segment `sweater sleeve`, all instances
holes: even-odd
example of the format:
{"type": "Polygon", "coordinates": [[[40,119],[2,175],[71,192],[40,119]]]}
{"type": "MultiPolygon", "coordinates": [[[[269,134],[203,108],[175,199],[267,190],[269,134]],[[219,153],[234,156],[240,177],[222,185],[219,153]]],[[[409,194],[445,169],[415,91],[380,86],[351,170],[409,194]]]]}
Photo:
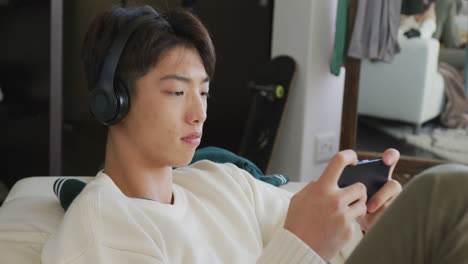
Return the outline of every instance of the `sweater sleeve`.
{"type": "Polygon", "coordinates": [[[258,260],[258,263],[286,263],[290,264],[303,263],[326,263],[312,249],[295,235],[284,228],[284,223],[292,194],[286,191],[274,186],[258,180],[254,178],[245,171],[239,169],[240,173],[246,181],[241,181],[244,191],[250,198],[254,207],[262,237],[263,246],[263,250],[262,254],[258,260]]]}
{"type": "Polygon", "coordinates": [[[258,264],[266,263],[289,264],[303,263],[314,264],[325,264],[321,257],[315,253],[312,249],[295,235],[284,228],[280,228],[275,231],[272,238],[264,248],[262,254],[257,262],[258,264]]]}

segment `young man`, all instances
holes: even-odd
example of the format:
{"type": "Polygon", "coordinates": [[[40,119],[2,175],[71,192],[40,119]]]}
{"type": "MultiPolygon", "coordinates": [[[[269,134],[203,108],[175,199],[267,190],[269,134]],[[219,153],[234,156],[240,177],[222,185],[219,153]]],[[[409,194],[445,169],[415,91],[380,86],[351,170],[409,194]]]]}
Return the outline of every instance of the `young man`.
{"type": "MultiPolygon", "coordinates": [[[[42,263],[324,263],[334,256],[352,236],[354,223],[357,218],[363,229],[367,230],[400,192],[401,188],[396,181],[389,179],[388,183],[366,203],[366,189],[361,183],[340,190],[336,183],[344,167],[357,162],[356,154],[350,150],[337,153],[319,180],[311,183],[294,196],[277,188],[256,180],[246,172],[232,165],[201,161],[187,167],[201,139],[206,113],[210,78],[213,74],[215,57],[213,45],[205,28],[196,18],[184,11],[171,11],[160,16],[149,6],[131,9],[116,8],[104,13],[93,21],[85,40],[83,54],[89,84],[93,89],[92,103],[101,102],[91,107],[102,123],[113,124],[109,130],[106,154],[106,167],[86,187],[70,206],[57,232],[47,241],[42,254],[42,263]],[[122,32],[127,32],[128,24],[135,27],[119,60],[113,81],[120,103],[129,97],[128,104],[122,103],[117,113],[109,114],[101,106],[110,102],[101,92],[102,77],[110,67],[104,61],[108,50],[114,51],[113,44],[122,32]],[[133,21],[149,14],[151,18],[143,20],[135,26],[133,21]],[[124,110],[129,103],[129,112],[124,110]]],[[[394,168],[400,154],[391,149],[384,153],[384,162],[394,168]]],[[[365,247],[382,239],[378,238],[366,243],[367,237],[382,232],[376,224],[361,244],[365,247]]],[[[374,252],[386,251],[383,256],[401,256],[384,250],[388,245],[376,245],[374,252]]],[[[391,241],[405,245],[415,240],[398,241],[398,236],[391,241]]],[[[396,207],[394,215],[398,217],[407,212],[396,207]]]]}

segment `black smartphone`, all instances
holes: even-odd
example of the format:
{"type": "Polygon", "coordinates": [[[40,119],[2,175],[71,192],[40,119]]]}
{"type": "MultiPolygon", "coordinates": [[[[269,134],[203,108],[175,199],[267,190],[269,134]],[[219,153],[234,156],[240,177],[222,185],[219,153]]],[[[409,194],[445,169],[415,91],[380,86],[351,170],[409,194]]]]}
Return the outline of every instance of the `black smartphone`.
{"type": "Polygon", "coordinates": [[[351,165],[347,166],[343,171],[339,179],[338,184],[339,188],[344,188],[357,182],[361,182],[366,186],[367,192],[367,199],[370,199],[388,180],[389,173],[390,167],[384,164],[381,158],[377,159],[371,160],[363,160],[358,162],[355,166],[351,165]]]}

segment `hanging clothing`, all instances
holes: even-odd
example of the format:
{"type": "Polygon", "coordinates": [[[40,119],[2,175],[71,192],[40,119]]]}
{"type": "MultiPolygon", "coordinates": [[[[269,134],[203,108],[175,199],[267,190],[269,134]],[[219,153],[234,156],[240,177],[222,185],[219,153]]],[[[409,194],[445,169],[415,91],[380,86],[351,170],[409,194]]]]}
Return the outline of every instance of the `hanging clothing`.
{"type": "Polygon", "coordinates": [[[400,22],[401,0],[359,0],[358,4],[355,23],[348,52],[348,56],[359,59],[382,60],[386,62],[391,62],[395,54],[399,52],[399,48],[397,40],[399,24],[400,22]]]}
{"type": "Polygon", "coordinates": [[[339,0],[338,3],[335,24],[335,33],[334,48],[330,68],[331,73],[337,76],[340,74],[341,65],[345,62],[346,58],[346,54],[345,50],[346,44],[346,32],[348,15],[349,3],[350,0],[339,0]]]}

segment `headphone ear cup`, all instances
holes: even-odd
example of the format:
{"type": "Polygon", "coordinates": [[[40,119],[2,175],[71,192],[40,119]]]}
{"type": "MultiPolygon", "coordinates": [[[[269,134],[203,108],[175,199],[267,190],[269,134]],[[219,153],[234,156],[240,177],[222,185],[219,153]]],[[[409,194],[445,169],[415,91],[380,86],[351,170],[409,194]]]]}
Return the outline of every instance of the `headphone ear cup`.
{"type": "Polygon", "coordinates": [[[118,106],[118,110],[117,114],[114,119],[113,121],[112,119],[111,125],[115,124],[123,120],[126,116],[127,115],[130,108],[130,97],[127,89],[125,85],[122,81],[118,80],[117,79],[114,83],[114,89],[117,102],[118,106]]]}
{"type": "Polygon", "coordinates": [[[110,95],[105,92],[107,90],[96,87],[91,91],[90,98],[90,111],[95,118],[103,124],[108,125],[109,120],[113,120],[116,115],[118,108],[117,101],[113,94],[110,95]]]}

